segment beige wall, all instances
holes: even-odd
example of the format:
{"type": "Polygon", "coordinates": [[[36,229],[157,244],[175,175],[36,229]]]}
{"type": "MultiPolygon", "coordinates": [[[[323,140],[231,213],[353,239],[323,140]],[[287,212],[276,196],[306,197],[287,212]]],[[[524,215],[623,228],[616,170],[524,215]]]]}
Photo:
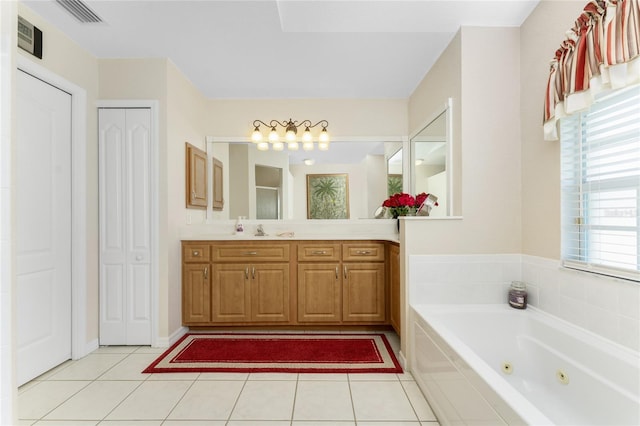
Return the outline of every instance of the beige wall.
{"type": "Polygon", "coordinates": [[[86,238],[87,260],[86,270],[87,292],[86,344],[98,338],[98,197],[97,188],[98,184],[97,165],[98,160],[97,139],[97,115],[95,111],[95,102],[98,97],[98,60],[23,4],[18,2],[18,14],[23,17],[43,31],[43,56],[41,60],[34,57],[21,49],[17,49],[19,55],[33,61],[72,83],[86,90],[87,101],[86,168],[86,179],[87,193],[86,216],[87,233],[86,238]]]}
{"type": "Polygon", "coordinates": [[[560,259],[560,144],[556,141],[544,141],[542,131],[542,112],[545,89],[549,72],[549,62],[565,37],[565,32],[571,28],[584,7],[584,2],[566,1],[542,1],[521,27],[521,78],[520,89],[521,93],[522,175],[522,219],[523,229],[522,253],[554,259],[560,259]]]}
{"type": "Polygon", "coordinates": [[[519,253],[521,246],[520,201],[521,197],[520,182],[519,49],[519,30],[515,28],[484,28],[464,27],[452,41],[410,99],[409,114],[411,131],[419,130],[422,117],[430,117],[448,96],[453,98],[454,202],[454,214],[461,214],[464,219],[455,221],[412,221],[407,224],[405,234],[405,252],[413,254],[512,253],[519,253]]]}
{"type": "MultiPolygon", "coordinates": [[[[222,100],[214,99],[209,101],[209,116],[207,134],[211,136],[224,137],[249,137],[253,129],[252,124],[256,118],[268,123],[271,119],[284,120],[291,118],[300,121],[308,118],[314,123],[323,119],[329,122],[328,130],[332,138],[374,136],[401,136],[407,134],[407,99],[401,99],[264,99],[244,100],[222,100]]],[[[316,134],[320,130],[319,126],[312,130],[316,134]]]]}
{"type": "Polygon", "coordinates": [[[462,156],[461,149],[462,143],[461,134],[462,122],[461,118],[462,86],[461,82],[462,76],[461,57],[462,39],[461,32],[458,32],[410,97],[408,108],[408,115],[409,121],[408,125],[409,135],[415,134],[427,125],[429,120],[435,119],[438,114],[444,110],[448,99],[452,98],[452,161],[452,183],[454,196],[453,201],[453,215],[460,215],[463,202],[461,189],[462,185],[462,156]]]}
{"type": "MultiPolygon", "coordinates": [[[[168,286],[166,292],[161,289],[160,302],[161,312],[166,305],[168,316],[166,317],[168,337],[181,327],[181,257],[180,228],[186,224],[186,215],[192,215],[192,222],[204,223],[205,210],[185,209],[185,142],[188,142],[206,151],[205,137],[207,136],[205,130],[207,119],[207,102],[204,97],[171,61],[167,61],[167,157],[160,160],[160,170],[166,169],[166,182],[160,181],[160,189],[166,189],[166,197],[161,193],[160,211],[166,210],[167,217],[166,236],[167,261],[160,259],[168,265],[168,286]]],[[[165,335],[161,329],[161,337],[165,335]]],[[[161,315],[161,322],[165,320],[161,315]]],[[[164,232],[161,224],[161,233],[164,232]]],[[[212,167],[209,162],[208,167],[212,167]]]]}

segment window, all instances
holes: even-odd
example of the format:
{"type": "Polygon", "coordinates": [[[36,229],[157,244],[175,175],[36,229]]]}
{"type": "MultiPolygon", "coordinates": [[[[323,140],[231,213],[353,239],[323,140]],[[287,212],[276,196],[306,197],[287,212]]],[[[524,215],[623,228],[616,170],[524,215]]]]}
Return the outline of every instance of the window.
{"type": "Polygon", "coordinates": [[[640,281],[640,225],[638,217],[640,198],[640,85],[629,88],[611,92],[597,100],[588,110],[561,119],[561,147],[562,235],[562,256],[564,266],[633,280],[640,281]]]}

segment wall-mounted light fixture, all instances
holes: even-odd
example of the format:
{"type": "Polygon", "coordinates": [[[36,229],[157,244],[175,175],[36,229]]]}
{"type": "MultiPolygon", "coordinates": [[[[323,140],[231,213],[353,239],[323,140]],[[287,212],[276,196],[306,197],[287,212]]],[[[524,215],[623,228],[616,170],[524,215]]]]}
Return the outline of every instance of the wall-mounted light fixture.
{"type": "Polygon", "coordinates": [[[311,129],[317,126],[321,126],[321,131],[318,137],[318,149],[325,151],[329,149],[330,138],[327,129],[329,124],[327,120],[321,120],[314,124],[309,120],[304,120],[300,122],[290,119],[286,121],[271,120],[268,124],[260,120],[254,120],[253,124],[254,128],[251,138],[252,142],[257,144],[257,150],[268,151],[270,143],[273,150],[281,152],[284,148],[285,141],[288,149],[294,151],[299,149],[299,143],[297,135],[298,128],[304,126],[304,129],[301,140],[303,150],[310,151],[314,149],[313,137],[311,133],[311,129]],[[264,140],[260,128],[260,124],[270,128],[267,141],[264,140]],[[282,127],[285,131],[285,135],[282,139],[277,131],[277,127],[282,127]]]}

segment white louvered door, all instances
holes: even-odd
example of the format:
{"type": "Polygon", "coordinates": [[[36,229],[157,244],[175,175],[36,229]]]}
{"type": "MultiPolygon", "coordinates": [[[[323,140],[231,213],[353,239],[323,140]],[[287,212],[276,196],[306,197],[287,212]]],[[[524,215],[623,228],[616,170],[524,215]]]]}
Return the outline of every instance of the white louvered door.
{"type": "Polygon", "coordinates": [[[151,114],[148,108],[119,109],[102,107],[99,111],[99,196],[100,250],[100,345],[139,345],[151,343],[151,200],[150,173],[151,114]]]}

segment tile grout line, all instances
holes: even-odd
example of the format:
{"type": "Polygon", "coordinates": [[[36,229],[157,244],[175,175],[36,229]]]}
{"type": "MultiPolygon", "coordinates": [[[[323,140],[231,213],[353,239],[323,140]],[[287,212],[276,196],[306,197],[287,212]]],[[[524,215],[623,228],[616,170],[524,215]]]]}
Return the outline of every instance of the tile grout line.
{"type": "MultiPolygon", "coordinates": [[[[106,421],[107,417],[112,413],[139,388],[144,383],[152,376],[148,375],[144,380],[140,380],[137,386],[136,386],[118,403],[107,413],[105,415],[102,419],[98,420],[97,426],[98,425],[106,421]]],[[[127,353],[125,357],[121,360],[108,369],[95,379],[93,382],[97,382],[100,377],[104,376],[107,372],[111,370],[121,363],[131,355],[137,352],[141,348],[139,347],[132,352],[127,353]]],[[[112,380],[115,381],[139,381],[137,380],[112,380]]]]}
{"type": "Polygon", "coordinates": [[[197,377],[194,379],[192,381],[188,388],[185,391],[181,397],[176,401],[174,405],[169,411],[165,417],[165,418],[161,420],[161,424],[165,423],[169,418],[171,414],[185,397],[186,395],[189,391],[195,384],[197,380],[201,373],[199,373],[197,377]]]}
{"type": "Polygon", "coordinates": [[[249,380],[250,374],[247,374],[247,376],[245,379],[241,389],[236,398],[227,418],[224,425],[228,425],[231,420],[231,418],[237,406],[239,400],[246,386],[246,385],[249,380]]]}
{"type": "MultiPolygon", "coordinates": [[[[90,380],[66,380],[69,381],[84,381],[88,382],[87,384],[71,395],[55,407],[50,410],[38,419],[37,418],[36,423],[42,421],[46,421],[45,418],[47,416],[77,395],[82,391],[97,381],[99,377],[100,377],[113,368],[118,364],[128,357],[129,353],[125,357],[96,377],[90,380]]],[[[54,377],[60,372],[57,372],[50,377],[44,380],[49,382],[60,381],[64,380],[54,380],[54,377]]],[[[71,363],[70,365],[60,370],[62,371],[70,367],[71,363]]],[[[100,355],[99,353],[94,355],[100,355]]],[[[98,420],[99,423],[102,420],[98,420]]]]}
{"type": "Polygon", "coordinates": [[[300,375],[299,372],[296,376],[296,383],[294,391],[292,407],[290,421],[290,426],[293,425],[295,409],[297,397],[298,386],[299,382],[300,375]]]}

